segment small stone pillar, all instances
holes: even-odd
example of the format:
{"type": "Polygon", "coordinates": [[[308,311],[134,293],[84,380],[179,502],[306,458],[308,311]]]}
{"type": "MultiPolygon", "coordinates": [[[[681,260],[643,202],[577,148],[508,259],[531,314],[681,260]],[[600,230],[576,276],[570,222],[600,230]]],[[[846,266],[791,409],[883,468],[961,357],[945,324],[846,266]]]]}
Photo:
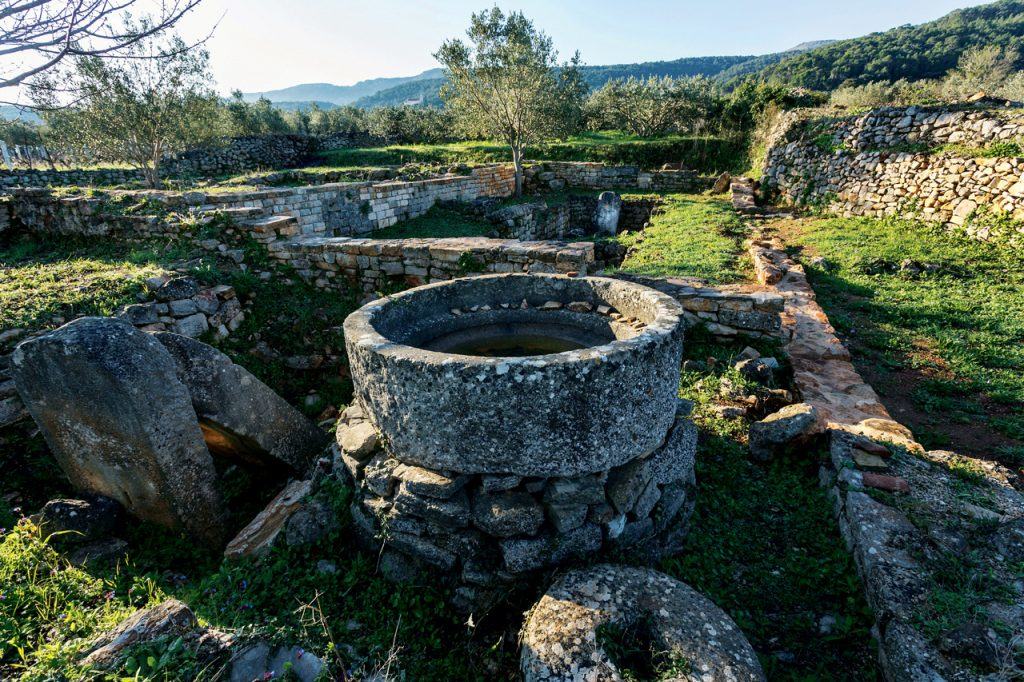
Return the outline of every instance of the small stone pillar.
{"type": "Polygon", "coordinates": [[[614,236],[617,232],[622,203],[620,196],[616,193],[611,191],[606,191],[601,193],[599,197],[594,219],[598,234],[614,236]]]}

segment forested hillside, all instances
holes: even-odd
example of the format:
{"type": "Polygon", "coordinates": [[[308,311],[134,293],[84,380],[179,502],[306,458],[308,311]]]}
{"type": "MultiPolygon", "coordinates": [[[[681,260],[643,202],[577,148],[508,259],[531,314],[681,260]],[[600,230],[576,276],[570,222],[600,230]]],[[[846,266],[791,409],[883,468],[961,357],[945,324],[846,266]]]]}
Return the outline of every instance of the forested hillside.
{"type": "Polygon", "coordinates": [[[957,65],[960,56],[971,47],[993,45],[1018,49],[1024,46],[1024,0],[1002,0],[992,4],[954,11],[938,20],[914,26],[902,26],[885,32],[837,42],[789,57],[775,64],[768,65],[754,75],[758,78],[781,81],[818,90],[830,90],[845,83],[862,84],[875,81],[914,80],[940,77],[957,65]]]}

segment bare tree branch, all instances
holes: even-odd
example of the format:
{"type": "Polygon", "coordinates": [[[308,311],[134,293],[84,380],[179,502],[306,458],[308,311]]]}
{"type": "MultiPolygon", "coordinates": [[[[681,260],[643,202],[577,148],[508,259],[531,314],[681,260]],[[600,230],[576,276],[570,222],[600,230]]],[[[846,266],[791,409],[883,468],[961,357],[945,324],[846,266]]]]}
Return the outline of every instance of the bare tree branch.
{"type": "MultiPolygon", "coordinates": [[[[24,63],[0,65],[0,88],[15,87],[40,74],[50,70],[68,57],[121,57],[127,48],[168,29],[203,0],[161,0],[156,11],[142,28],[126,21],[131,10],[142,6],[142,0],[0,0],[0,56],[8,57],[18,55],[24,59],[24,63]]],[[[188,47],[194,47],[207,39],[209,35],[188,47]]]]}

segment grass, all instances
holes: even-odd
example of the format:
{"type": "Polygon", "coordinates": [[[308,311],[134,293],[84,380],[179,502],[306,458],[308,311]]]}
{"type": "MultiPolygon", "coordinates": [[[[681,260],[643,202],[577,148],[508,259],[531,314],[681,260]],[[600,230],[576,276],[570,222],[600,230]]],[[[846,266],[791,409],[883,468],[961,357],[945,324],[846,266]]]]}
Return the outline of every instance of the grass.
{"type": "Polygon", "coordinates": [[[20,242],[0,248],[0,329],[21,328],[32,330],[56,326],[55,318],[68,320],[83,315],[112,315],[121,306],[135,302],[135,295],[142,290],[144,280],[161,272],[158,254],[150,249],[123,249],[104,244],[64,239],[20,242]]]}
{"type": "Polygon", "coordinates": [[[462,209],[434,206],[424,215],[414,219],[403,221],[389,227],[373,231],[368,237],[379,239],[428,238],[443,238],[485,236],[495,228],[481,216],[472,215],[462,209]]]}
{"type": "MultiPolygon", "coordinates": [[[[655,138],[641,138],[618,131],[604,131],[577,135],[562,141],[526,148],[526,158],[533,160],[572,161],[598,161],[606,163],[638,165],[645,168],[656,168],[666,163],[682,161],[687,167],[705,173],[742,168],[745,157],[745,146],[742,141],[727,138],[672,135],[655,138]]],[[[435,144],[393,145],[383,147],[340,149],[323,152],[318,157],[323,165],[340,168],[394,165],[409,163],[485,163],[510,161],[511,154],[506,144],[490,141],[461,141],[435,144]]]]}
{"type": "MultiPolygon", "coordinates": [[[[752,464],[746,449],[747,422],[742,418],[719,418],[709,408],[717,396],[719,381],[726,376],[735,386],[750,386],[728,363],[743,344],[728,347],[691,333],[684,353],[689,358],[703,360],[710,356],[720,360],[710,377],[703,373],[683,372],[680,395],[695,401],[694,420],[702,430],[697,460],[697,503],[686,548],[676,557],[664,560],[661,569],[707,595],[737,622],[758,653],[770,680],[842,679],[868,680],[877,678],[870,628],[873,620],[849,554],[845,550],[824,491],[817,483],[818,458],[812,453],[763,465],[752,464]],[[830,632],[824,634],[819,630],[823,616],[835,620],[830,632]]],[[[751,343],[765,355],[779,355],[779,348],[751,343]]]]}
{"type": "Polygon", "coordinates": [[[742,223],[725,200],[697,195],[670,195],[664,195],[665,203],[653,216],[649,227],[641,232],[622,233],[616,238],[630,250],[619,269],[624,272],[639,275],[702,278],[713,284],[727,284],[751,279],[750,266],[742,243],[745,233],[742,223]]]}
{"type": "MultiPolygon", "coordinates": [[[[906,420],[927,447],[951,446],[968,454],[991,458],[1013,453],[1024,441],[1024,260],[1010,249],[983,243],[916,223],[847,218],[820,218],[782,225],[788,242],[804,248],[806,261],[812,255],[824,256],[831,268],[811,267],[809,273],[815,290],[833,325],[849,342],[856,363],[900,421],[906,420]],[[938,266],[937,271],[906,275],[898,266],[905,259],[938,266]]],[[[1007,456],[1008,465],[1021,465],[1007,456]]]]}

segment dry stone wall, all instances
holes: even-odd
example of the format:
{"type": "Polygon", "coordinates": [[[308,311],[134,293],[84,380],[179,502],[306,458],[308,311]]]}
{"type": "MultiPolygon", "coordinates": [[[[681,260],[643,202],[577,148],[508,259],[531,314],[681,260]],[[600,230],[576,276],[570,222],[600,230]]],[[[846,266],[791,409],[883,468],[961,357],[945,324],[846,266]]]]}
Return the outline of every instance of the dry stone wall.
{"type": "Polygon", "coordinates": [[[1016,220],[1024,220],[1024,158],[1006,157],[963,158],[963,148],[986,147],[997,153],[1002,142],[1008,153],[1020,153],[1011,143],[1024,135],[1024,113],[1020,109],[998,110],[953,110],[911,107],[878,109],[859,116],[811,119],[792,116],[787,118],[766,158],[763,184],[786,203],[818,205],[839,215],[879,217],[894,215],[917,217],[962,230],[977,239],[1024,238],[1024,225],[1009,225],[989,218],[1001,212],[1016,220]],[[958,152],[957,147],[943,149],[943,145],[963,145],[958,152]]]}
{"type": "Polygon", "coordinates": [[[543,162],[529,165],[525,171],[525,183],[527,188],[536,190],[573,188],[602,190],[629,189],[658,191],[697,192],[710,189],[715,178],[699,176],[692,170],[643,170],[634,166],[609,166],[595,162],[543,162]]]}
{"type": "MultiPolygon", "coordinates": [[[[317,138],[300,135],[268,135],[232,138],[222,145],[206,147],[185,152],[163,162],[161,171],[164,176],[185,175],[217,175],[269,168],[287,168],[299,165],[322,145],[317,138]]],[[[97,169],[16,169],[12,170],[0,169],[0,194],[17,187],[72,186],[108,186],[141,183],[145,179],[138,170],[130,168],[101,168],[97,169]]]]}

